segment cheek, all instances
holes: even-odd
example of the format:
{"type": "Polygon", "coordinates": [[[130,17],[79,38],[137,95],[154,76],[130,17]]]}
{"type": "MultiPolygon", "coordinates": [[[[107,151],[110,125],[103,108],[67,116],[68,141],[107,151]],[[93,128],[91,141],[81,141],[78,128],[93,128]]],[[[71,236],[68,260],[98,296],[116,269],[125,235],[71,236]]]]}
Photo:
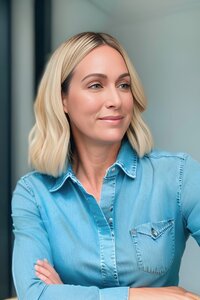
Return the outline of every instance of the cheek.
{"type": "Polygon", "coordinates": [[[125,109],[131,113],[129,114],[132,114],[134,102],[133,103],[133,98],[131,97],[129,97],[125,103],[125,109]]]}
{"type": "Polygon", "coordinates": [[[88,123],[96,117],[96,115],[98,112],[99,111],[97,105],[94,101],[89,101],[89,99],[85,99],[85,98],[80,96],[80,98],[74,97],[72,101],[68,103],[68,115],[71,121],[72,122],[77,125],[80,124],[84,124],[88,123]]]}
{"type": "Polygon", "coordinates": [[[131,98],[127,100],[125,108],[124,108],[126,112],[127,116],[127,121],[130,123],[132,119],[133,115],[133,111],[134,103],[132,98],[131,98]]]}

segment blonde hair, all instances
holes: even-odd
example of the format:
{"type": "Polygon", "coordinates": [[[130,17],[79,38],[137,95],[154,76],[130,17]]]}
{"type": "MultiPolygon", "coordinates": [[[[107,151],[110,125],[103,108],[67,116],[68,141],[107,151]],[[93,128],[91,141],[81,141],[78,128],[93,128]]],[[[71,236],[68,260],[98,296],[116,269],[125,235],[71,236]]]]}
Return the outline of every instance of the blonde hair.
{"type": "Polygon", "coordinates": [[[53,54],[46,67],[46,69],[40,83],[34,107],[36,121],[29,135],[29,162],[33,168],[42,173],[48,174],[56,177],[62,174],[66,169],[67,163],[70,157],[70,128],[69,123],[63,109],[62,98],[62,91],[67,93],[70,83],[70,81],[73,76],[73,71],[80,61],[90,52],[95,48],[103,45],[107,45],[117,50],[123,57],[128,69],[131,79],[131,88],[133,96],[134,106],[132,120],[126,134],[132,146],[140,157],[149,152],[152,148],[152,139],[151,134],[147,126],[140,115],[146,108],[146,100],[142,86],[135,70],[126,52],[116,39],[109,35],[104,33],[85,32],[75,35],[61,45],[53,54]]]}

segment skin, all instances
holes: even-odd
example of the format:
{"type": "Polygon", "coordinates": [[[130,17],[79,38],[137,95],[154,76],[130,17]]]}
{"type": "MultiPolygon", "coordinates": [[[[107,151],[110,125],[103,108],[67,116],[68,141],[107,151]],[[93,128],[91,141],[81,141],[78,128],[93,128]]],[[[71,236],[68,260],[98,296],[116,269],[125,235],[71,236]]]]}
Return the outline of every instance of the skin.
{"type": "Polygon", "coordinates": [[[94,196],[98,202],[100,199],[102,181],[107,168],[115,162],[121,143],[122,139],[128,128],[132,118],[133,104],[133,98],[130,87],[130,77],[125,63],[121,55],[114,49],[108,46],[100,46],[92,51],[79,63],[74,72],[70,85],[68,93],[63,96],[63,107],[69,118],[73,137],[76,145],[76,150],[74,154],[74,172],[87,191],[94,196]]]}
{"type": "MultiPolygon", "coordinates": [[[[102,183],[107,168],[115,162],[121,143],[122,139],[128,128],[132,118],[133,102],[133,97],[130,88],[130,77],[124,61],[121,55],[115,50],[108,46],[101,46],[90,52],[76,67],[71,81],[69,90],[67,94],[62,95],[63,101],[63,109],[68,115],[72,132],[76,147],[74,155],[74,171],[77,177],[83,185],[87,192],[93,195],[98,202],[100,200],[102,183]]],[[[200,297],[181,288],[177,287],[163,287],[159,288],[129,288],[129,300],[173,300],[200,299],[200,297]]],[[[64,284],[55,270],[45,258],[44,260],[38,260],[35,265],[35,273],[38,278],[47,284],[64,284]]]]}

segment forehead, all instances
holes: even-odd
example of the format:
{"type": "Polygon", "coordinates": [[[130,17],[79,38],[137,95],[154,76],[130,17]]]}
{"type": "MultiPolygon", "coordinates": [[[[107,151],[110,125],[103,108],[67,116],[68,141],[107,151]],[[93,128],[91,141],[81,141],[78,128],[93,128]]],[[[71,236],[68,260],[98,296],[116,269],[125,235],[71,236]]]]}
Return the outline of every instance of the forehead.
{"type": "Polygon", "coordinates": [[[103,74],[108,72],[119,73],[128,72],[128,70],[125,62],[123,57],[122,56],[117,50],[107,45],[103,45],[94,49],[84,57],[81,61],[76,67],[74,71],[74,74],[80,73],[85,75],[86,73],[89,74],[90,72],[103,73],[103,74]]]}

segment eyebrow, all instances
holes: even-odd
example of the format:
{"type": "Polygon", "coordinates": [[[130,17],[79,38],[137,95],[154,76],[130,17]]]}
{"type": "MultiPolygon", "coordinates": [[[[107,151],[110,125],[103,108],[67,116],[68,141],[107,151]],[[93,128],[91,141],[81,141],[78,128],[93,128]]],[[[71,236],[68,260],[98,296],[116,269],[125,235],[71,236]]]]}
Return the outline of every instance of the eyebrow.
{"type": "MultiPolygon", "coordinates": [[[[82,82],[88,78],[91,77],[100,77],[105,79],[106,78],[108,77],[104,74],[100,73],[93,73],[91,74],[90,74],[86,76],[81,80],[82,82]]],[[[128,73],[125,73],[121,74],[118,78],[118,80],[128,76],[129,78],[130,76],[130,74],[128,73]]]]}

